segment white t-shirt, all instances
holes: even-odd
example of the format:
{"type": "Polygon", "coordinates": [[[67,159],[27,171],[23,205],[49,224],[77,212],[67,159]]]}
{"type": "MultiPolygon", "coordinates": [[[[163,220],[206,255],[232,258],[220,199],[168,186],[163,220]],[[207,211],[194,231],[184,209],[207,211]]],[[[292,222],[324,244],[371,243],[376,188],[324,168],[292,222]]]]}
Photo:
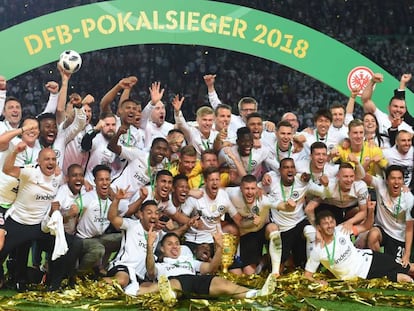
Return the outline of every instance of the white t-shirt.
{"type": "Polygon", "coordinates": [[[357,277],[365,279],[367,277],[372,261],[372,250],[366,249],[357,249],[353,244],[348,234],[344,233],[341,224],[335,228],[335,233],[334,240],[327,244],[326,243],[326,248],[321,246],[321,244],[316,245],[311,252],[304,270],[314,273],[316,272],[320,263],[336,276],[336,278],[343,280],[351,279],[357,277]],[[331,265],[329,259],[332,255],[334,263],[335,264],[331,265]]]}
{"type": "MultiPolygon", "coordinates": [[[[79,219],[77,230],[77,236],[81,238],[91,238],[102,235],[108,227],[110,223],[108,219],[108,213],[111,203],[112,203],[110,199],[103,200],[99,198],[96,191],[91,191],[86,193],[83,197],[83,212],[79,219]]],[[[128,208],[128,201],[122,199],[119,204],[119,211],[121,214],[126,212],[128,208]]]]}
{"type": "MultiPolygon", "coordinates": [[[[306,218],[304,211],[305,197],[309,187],[310,187],[311,183],[305,183],[301,181],[299,175],[295,176],[294,183],[290,186],[285,186],[281,184],[280,176],[278,176],[274,173],[270,172],[272,179],[272,183],[263,189],[271,196],[275,202],[274,207],[271,211],[271,220],[278,225],[281,232],[287,231],[293,228],[304,219],[306,218]],[[296,203],[296,208],[292,211],[279,211],[275,207],[289,199],[293,199],[296,203]]],[[[317,187],[314,183],[312,186],[317,187]]]]}
{"type": "MultiPolygon", "coordinates": [[[[77,205],[79,209],[83,208],[83,198],[85,194],[85,191],[82,187],[80,195],[75,193],[74,195],[66,183],[59,187],[55,200],[60,203],[60,209],[63,216],[68,212],[73,204],[77,205]]],[[[75,234],[76,232],[77,217],[72,217],[65,223],[64,221],[64,226],[65,232],[71,234],[75,234]]],[[[82,213],[81,209],[79,212],[82,213]]]]}
{"type": "Polygon", "coordinates": [[[185,234],[185,239],[187,241],[199,244],[206,243],[213,243],[214,241],[212,235],[217,229],[221,230],[221,224],[220,222],[225,213],[229,213],[230,217],[234,217],[238,212],[232,203],[227,193],[223,189],[219,189],[216,198],[212,199],[207,195],[204,188],[200,188],[204,193],[200,199],[196,199],[191,197],[187,198],[186,202],[182,205],[182,211],[186,216],[192,217],[196,215],[200,215],[200,222],[202,222],[201,229],[197,229],[191,226],[185,234]]]}
{"type": "Polygon", "coordinates": [[[295,161],[295,166],[298,174],[299,173],[306,173],[311,174],[311,178],[313,182],[320,184],[319,180],[322,175],[326,175],[329,179],[334,179],[339,170],[339,166],[338,164],[334,164],[327,162],[324,166],[322,172],[319,173],[311,172],[310,167],[310,160],[303,160],[299,161],[295,161]]]}
{"type": "MultiPolygon", "coordinates": [[[[109,263],[109,269],[119,265],[124,265],[134,270],[136,275],[141,279],[145,279],[146,269],[147,238],[147,233],[144,229],[140,221],[138,220],[128,218],[124,218],[121,227],[123,234],[121,242],[121,246],[115,258],[109,263]]],[[[159,232],[153,246],[154,252],[160,239],[161,232],[159,232]]]]}
{"type": "Polygon", "coordinates": [[[395,198],[390,196],[385,182],[382,178],[375,176],[372,180],[372,184],[376,190],[377,196],[377,205],[375,219],[375,224],[379,225],[388,235],[397,240],[403,242],[405,241],[405,236],[406,222],[414,220],[413,219],[410,214],[412,208],[414,204],[414,197],[411,192],[401,192],[401,195],[395,198]]]}
{"type": "Polygon", "coordinates": [[[214,141],[219,132],[211,128],[210,134],[208,138],[203,138],[201,133],[198,127],[194,126],[188,125],[180,110],[179,116],[175,116],[176,124],[183,128],[189,134],[190,138],[188,142],[187,141],[188,145],[193,145],[197,152],[199,157],[203,151],[209,149],[213,149],[214,141]]]}
{"type": "Polygon", "coordinates": [[[62,175],[56,176],[55,175],[49,176],[44,175],[38,166],[36,167],[27,167],[21,168],[19,177],[20,183],[16,198],[9,211],[12,219],[21,224],[31,225],[40,224],[48,210],[52,201],[54,201],[60,182],[61,184],[62,175]]]}
{"type": "MultiPolygon", "coordinates": [[[[196,275],[197,272],[200,272],[200,269],[202,262],[195,259],[191,256],[184,255],[180,255],[178,258],[174,259],[175,258],[164,257],[162,263],[156,263],[157,277],[162,275],[166,275],[168,277],[172,276],[187,275],[196,275]]],[[[181,246],[182,248],[187,246],[181,246]]]]}

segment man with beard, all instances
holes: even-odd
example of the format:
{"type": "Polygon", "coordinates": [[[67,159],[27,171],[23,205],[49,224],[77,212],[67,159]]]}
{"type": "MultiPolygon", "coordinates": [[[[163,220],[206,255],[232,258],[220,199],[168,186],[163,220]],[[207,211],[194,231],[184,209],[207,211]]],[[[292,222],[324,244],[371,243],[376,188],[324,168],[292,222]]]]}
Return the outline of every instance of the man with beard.
{"type": "MultiPolygon", "coordinates": [[[[44,233],[41,228],[41,224],[47,213],[51,215],[54,211],[59,209],[59,202],[53,202],[56,195],[62,176],[56,174],[57,161],[55,152],[49,148],[43,148],[39,154],[38,166],[34,167],[20,167],[15,165],[17,155],[25,150],[27,143],[19,142],[7,157],[4,163],[3,170],[4,173],[20,180],[19,187],[16,198],[11,207],[8,218],[6,219],[4,228],[7,233],[4,246],[0,253],[0,261],[2,264],[11,250],[16,249],[15,277],[17,282],[16,286],[19,291],[26,290],[26,269],[30,244],[32,240],[41,239],[51,242],[52,236],[44,233]]],[[[54,272],[64,268],[60,264],[65,257],[62,257],[50,263],[50,269],[51,278],[53,281],[55,276],[54,272]]],[[[0,266],[1,276],[3,275],[3,265],[0,266]]]]}
{"type": "Polygon", "coordinates": [[[147,149],[153,140],[158,137],[166,138],[170,130],[174,128],[173,124],[166,121],[166,112],[164,103],[161,100],[164,93],[164,89],[160,89],[160,82],[153,82],[150,88],[151,100],[145,107],[142,112],[141,127],[145,133],[145,145],[147,149]]]}
{"type": "MultiPolygon", "coordinates": [[[[82,199],[83,203],[83,210],[78,223],[76,236],[82,239],[82,248],[79,266],[79,271],[83,272],[87,272],[93,269],[97,273],[103,267],[108,263],[101,262],[103,256],[107,258],[109,254],[119,249],[119,244],[121,239],[121,235],[117,233],[104,234],[110,223],[108,219],[108,212],[111,202],[109,195],[111,179],[110,176],[110,167],[100,164],[95,167],[92,172],[95,179],[96,190],[85,193],[82,199]]],[[[128,210],[128,201],[123,201],[120,209],[122,214],[128,210]]]]}
{"type": "Polygon", "coordinates": [[[110,113],[107,113],[102,115],[100,120],[95,126],[93,130],[85,134],[82,140],[81,147],[82,145],[82,150],[90,152],[90,156],[86,168],[85,178],[89,183],[93,184],[93,177],[91,173],[93,169],[96,165],[106,165],[112,168],[112,163],[114,163],[115,158],[115,154],[107,148],[108,143],[111,138],[115,135],[116,131],[116,119],[114,114],[110,113]]]}
{"type": "Polygon", "coordinates": [[[327,281],[314,279],[314,274],[317,270],[320,264],[330,271],[336,278],[342,280],[353,279],[357,277],[365,279],[381,278],[385,276],[390,280],[394,282],[413,282],[413,280],[409,275],[414,273],[413,268],[408,264],[405,268],[400,264],[395,262],[393,257],[387,254],[377,252],[367,249],[357,249],[353,244],[350,238],[350,232],[341,226],[336,225],[335,217],[330,211],[326,210],[318,214],[316,220],[316,225],[322,240],[312,251],[306,264],[304,276],[313,282],[317,281],[324,285],[328,285],[327,281]]]}
{"type": "Polygon", "coordinates": [[[196,150],[199,158],[202,151],[212,148],[218,132],[212,128],[214,119],[214,110],[210,107],[204,106],[199,108],[196,113],[196,118],[197,126],[192,126],[188,125],[181,111],[181,107],[185,98],[183,96],[180,100],[178,95],[176,95],[173,100],[172,103],[174,110],[174,114],[176,125],[183,131],[186,140],[188,144],[193,146],[196,150]]]}
{"type": "Polygon", "coordinates": [[[376,73],[365,88],[361,96],[365,113],[373,113],[376,117],[378,121],[379,127],[379,133],[388,136],[388,129],[395,126],[392,124],[398,124],[398,130],[405,130],[409,132],[409,133],[413,133],[413,128],[404,121],[403,122],[403,117],[407,110],[405,100],[395,95],[390,99],[388,107],[388,115],[377,108],[375,104],[372,100],[373,91],[375,84],[383,82],[383,75],[379,73],[376,73]]]}
{"type": "Polygon", "coordinates": [[[250,130],[246,127],[242,127],[237,130],[237,146],[223,148],[219,153],[219,165],[226,164],[233,170],[236,170],[238,175],[236,183],[239,184],[242,177],[248,174],[252,174],[260,181],[265,169],[272,170],[278,170],[279,165],[275,158],[269,153],[267,148],[264,147],[260,148],[253,148],[253,136],[250,130]],[[264,164],[266,168],[263,167],[264,164]]]}
{"type": "Polygon", "coordinates": [[[278,227],[275,223],[269,223],[269,210],[273,207],[276,202],[266,195],[259,195],[259,190],[256,179],[253,175],[245,175],[241,181],[240,187],[230,187],[226,189],[233,204],[242,218],[242,226],[239,227],[240,235],[240,258],[242,267],[239,271],[231,270],[232,273],[250,275],[255,273],[258,265],[262,260],[262,256],[263,246],[269,244],[269,250],[272,266],[271,274],[279,275],[281,249],[280,234],[278,227]]]}
{"type": "Polygon", "coordinates": [[[65,155],[63,165],[63,171],[67,172],[69,166],[74,163],[78,163],[82,166],[85,171],[86,165],[89,159],[89,152],[83,151],[81,145],[84,135],[88,132],[93,130],[93,126],[90,123],[92,116],[92,110],[91,106],[93,103],[93,97],[89,95],[82,99],[79,94],[74,93],[69,96],[69,101],[67,106],[69,111],[69,115],[66,119],[63,126],[66,127],[72,123],[73,119],[73,108],[70,112],[70,107],[82,105],[84,111],[86,116],[86,123],[84,128],[77,134],[75,138],[66,145],[65,151],[65,155]]]}

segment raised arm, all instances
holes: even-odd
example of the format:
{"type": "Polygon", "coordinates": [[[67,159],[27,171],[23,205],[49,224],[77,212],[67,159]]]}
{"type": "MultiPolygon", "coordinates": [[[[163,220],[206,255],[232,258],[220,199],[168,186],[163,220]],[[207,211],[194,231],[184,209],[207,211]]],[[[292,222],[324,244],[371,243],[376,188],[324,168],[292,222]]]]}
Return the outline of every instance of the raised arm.
{"type": "Polygon", "coordinates": [[[114,227],[118,230],[119,230],[123,223],[123,217],[119,216],[119,209],[118,211],[120,201],[126,198],[126,194],[129,187],[126,189],[117,189],[113,200],[110,206],[108,213],[108,219],[114,227]]]}
{"type": "Polygon", "coordinates": [[[217,94],[214,86],[215,82],[216,75],[208,74],[203,77],[204,80],[208,90],[208,96],[210,104],[214,110],[216,108],[221,102],[217,94]]]}
{"type": "Polygon", "coordinates": [[[190,143],[192,140],[190,127],[188,125],[182,113],[181,108],[185,98],[183,97],[180,99],[178,94],[173,98],[172,105],[174,109],[174,117],[176,125],[183,133],[186,141],[190,143]]]}
{"type": "Polygon", "coordinates": [[[130,94],[133,87],[138,81],[138,78],[134,76],[130,76],[132,77],[129,77],[130,83],[127,85],[125,85],[123,92],[122,92],[119,100],[118,107],[119,107],[122,102],[130,98],[130,94]]]}
{"type": "Polygon", "coordinates": [[[50,93],[48,101],[42,113],[51,113],[55,114],[57,109],[59,92],[59,84],[54,81],[50,81],[45,84],[45,87],[49,92],[50,93]]]}
{"type": "Polygon", "coordinates": [[[67,96],[69,80],[70,80],[71,74],[67,72],[58,64],[58,66],[57,67],[60,73],[61,77],[61,88],[58,96],[58,100],[56,112],[56,121],[59,127],[59,125],[65,120],[67,96]]]}
{"type": "Polygon", "coordinates": [[[372,100],[373,89],[375,84],[383,82],[383,75],[379,73],[375,73],[363,91],[361,97],[363,105],[364,112],[367,113],[375,113],[376,109],[376,105],[375,104],[372,100]]]}
{"type": "Polygon", "coordinates": [[[33,128],[37,127],[37,121],[33,120],[27,120],[25,126],[20,128],[14,129],[12,129],[0,135],[0,151],[4,151],[8,149],[10,141],[15,137],[19,135],[21,135],[26,131],[32,130],[33,128]]]}
{"type": "Polygon", "coordinates": [[[93,140],[100,131],[101,131],[105,124],[105,121],[101,119],[101,120],[97,123],[92,131],[86,133],[83,137],[81,143],[81,147],[83,151],[90,151],[92,148],[92,144],[93,140]]]}
{"type": "Polygon", "coordinates": [[[101,113],[108,112],[112,112],[110,105],[115,99],[118,93],[119,92],[124,89],[129,88],[130,88],[137,82],[137,78],[135,76],[131,76],[122,79],[112,88],[107,92],[101,100],[100,105],[100,109],[101,113]]]}
{"type": "Polygon", "coordinates": [[[152,280],[156,278],[157,272],[154,256],[154,243],[156,239],[157,235],[157,231],[153,231],[155,225],[151,224],[149,229],[148,232],[147,242],[146,263],[146,268],[148,277],[152,280]]]}
{"type": "Polygon", "coordinates": [[[346,107],[345,125],[348,125],[349,123],[353,118],[353,114],[355,106],[355,99],[361,90],[358,88],[353,88],[349,97],[346,107]]]}
{"type": "Polygon", "coordinates": [[[122,147],[118,144],[119,138],[122,135],[127,133],[129,128],[129,125],[122,124],[119,128],[115,135],[111,137],[107,146],[108,149],[118,155],[120,155],[122,151],[122,147]]]}
{"type": "Polygon", "coordinates": [[[18,153],[23,152],[26,148],[26,143],[22,142],[19,142],[15,147],[15,149],[9,154],[7,156],[4,163],[3,168],[3,173],[10,176],[17,178],[20,176],[20,167],[14,165],[18,153]]]}
{"type": "Polygon", "coordinates": [[[151,98],[150,102],[146,105],[142,111],[140,125],[141,129],[145,129],[147,124],[150,119],[152,110],[154,107],[162,98],[165,90],[161,87],[161,83],[159,82],[153,82],[149,88],[149,90],[151,98]]]}

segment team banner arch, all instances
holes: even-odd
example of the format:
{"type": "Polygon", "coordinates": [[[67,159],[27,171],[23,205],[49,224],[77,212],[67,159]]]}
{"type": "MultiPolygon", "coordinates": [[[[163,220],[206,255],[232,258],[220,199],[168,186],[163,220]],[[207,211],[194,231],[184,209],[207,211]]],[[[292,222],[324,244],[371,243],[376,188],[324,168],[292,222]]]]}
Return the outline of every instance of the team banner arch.
{"type": "MultiPolygon", "coordinates": [[[[275,15],[249,8],[212,1],[196,0],[144,0],[126,1],[118,0],[97,3],[64,10],[39,17],[12,27],[0,32],[0,40],[3,44],[0,50],[0,73],[9,79],[50,62],[56,61],[63,50],[72,49],[81,53],[113,47],[140,44],[184,44],[208,46],[241,52],[274,61],[306,74],[328,85],[345,95],[349,95],[349,85],[362,86],[368,82],[373,72],[381,72],[384,76],[384,82],[376,88],[373,98],[379,109],[387,111],[388,102],[393,90],[398,87],[399,81],[373,62],[349,47],[319,32],[300,24],[275,15]]],[[[413,100],[413,93],[407,90],[406,98],[408,103],[413,100]]]]}

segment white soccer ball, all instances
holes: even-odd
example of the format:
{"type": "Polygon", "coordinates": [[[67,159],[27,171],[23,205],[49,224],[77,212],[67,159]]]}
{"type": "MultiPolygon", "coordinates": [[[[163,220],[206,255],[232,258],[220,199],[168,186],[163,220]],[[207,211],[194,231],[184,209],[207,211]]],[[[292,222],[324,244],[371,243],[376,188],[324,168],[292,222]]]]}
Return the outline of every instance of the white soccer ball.
{"type": "Polygon", "coordinates": [[[62,52],[59,59],[59,63],[64,70],[69,73],[74,73],[78,71],[81,67],[82,63],[82,59],[80,55],[80,54],[73,50],[67,50],[63,52],[62,52]]]}

